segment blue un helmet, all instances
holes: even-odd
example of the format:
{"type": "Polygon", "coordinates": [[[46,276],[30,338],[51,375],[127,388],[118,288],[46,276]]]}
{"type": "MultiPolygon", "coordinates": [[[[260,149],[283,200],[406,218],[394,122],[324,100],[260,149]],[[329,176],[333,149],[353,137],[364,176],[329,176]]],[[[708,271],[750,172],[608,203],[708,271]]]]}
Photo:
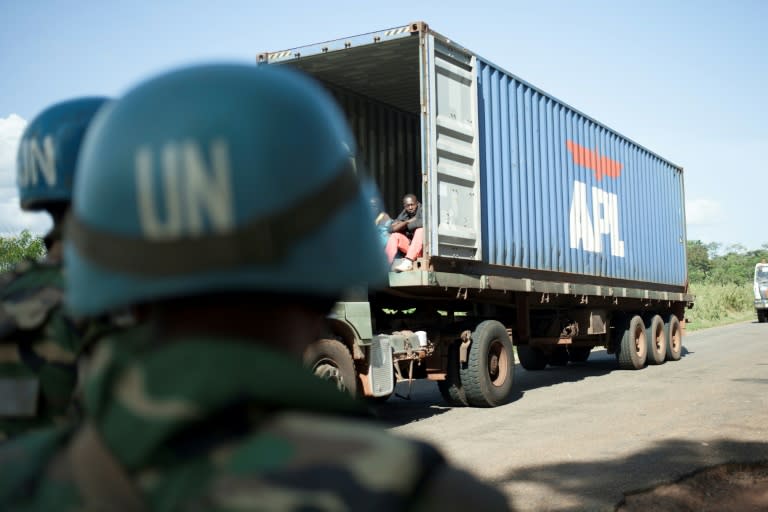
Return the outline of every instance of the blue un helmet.
{"type": "Polygon", "coordinates": [[[97,112],[109,99],[101,97],[85,97],[58,103],[46,109],[31,121],[22,135],[17,156],[17,180],[22,210],[38,210],[47,209],[57,203],[67,204],[71,200],[75,169],[78,153],[87,128],[97,112]]]}
{"type": "Polygon", "coordinates": [[[295,71],[268,66],[230,65],[205,65],[173,71],[139,85],[99,115],[85,141],[78,168],[72,214],[68,225],[65,257],[70,285],[67,290],[70,307],[79,315],[98,314],[129,305],[177,297],[212,293],[245,291],[305,295],[335,298],[348,288],[368,283],[376,286],[386,279],[385,257],[375,234],[368,200],[355,173],[352,156],[354,143],[344,118],[329,94],[313,81],[295,71]]]}

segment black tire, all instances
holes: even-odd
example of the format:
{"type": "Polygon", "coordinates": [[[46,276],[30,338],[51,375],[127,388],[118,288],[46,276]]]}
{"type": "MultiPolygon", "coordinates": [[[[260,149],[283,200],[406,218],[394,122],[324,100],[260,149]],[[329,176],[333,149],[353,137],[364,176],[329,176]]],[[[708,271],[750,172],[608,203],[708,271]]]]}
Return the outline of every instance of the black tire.
{"type": "Polygon", "coordinates": [[[487,320],[480,323],[472,334],[472,340],[466,365],[460,365],[460,378],[469,405],[477,407],[493,407],[505,404],[509,399],[512,390],[514,362],[514,355],[512,342],[505,327],[500,322],[493,320],[487,320]]]}
{"type": "Polygon", "coordinates": [[[313,343],[306,348],[303,355],[304,365],[312,371],[319,378],[333,382],[340,391],[346,392],[356,398],[358,391],[357,377],[354,367],[354,362],[351,354],[345,345],[336,339],[322,339],[313,343]]]}
{"type": "Polygon", "coordinates": [[[635,315],[630,320],[624,332],[617,351],[616,356],[619,367],[623,369],[641,369],[645,366],[647,355],[647,342],[645,332],[645,326],[643,320],[639,315],[635,315]]]}
{"type": "Polygon", "coordinates": [[[548,365],[558,367],[567,366],[569,360],[569,356],[567,347],[563,346],[554,346],[552,351],[549,356],[548,365]]]}
{"type": "Polygon", "coordinates": [[[570,362],[577,363],[583,363],[587,361],[591,353],[592,347],[590,346],[568,346],[568,357],[570,362]]]}
{"type": "Polygon", "coordinates": [[[666,336],[663,319],[659,315],[655,315],[646,322],[647,356],[647,363],[656,365],[664,363],[666,359],[667,345],[666,336]]]}
{"type": "Polygon", "coordinates": [[[766,311],[764,310],[757,310],[757,318],[759,323],[765,323],[768,319],[768,315],[766,315],[766,311]]]}
{"type": "Polygon", "coordinates": [[[529,345],[517,345],[517,353],[521,366],[528,371],[537,371],[542,370],[548,365],[548,357],[540,348],[532,347],[529,345]]]}
{"type": "Polygon", "coordinates": [[[461,383],[460,372],[459,350],[461,341],[457,340],[448,345],[448,353],[446,379],[441,381],[437,381],[440,392],[446,402],[452,406],[468,406],[467,398],[461,383]]]}
{"type": "Polygon", "coordinates": [[[671,314],[664,326],[665,336],[667,343],[666,360],[671,361],[677,361],[681,359],[683,346],[682,345],[682,334],[680,322],[676,315],[671,314]]]}
{"type": "Polygon", "coordinates": [[[609,332],[608,339],[609,337],[608,353],[616,354],[618,352],[624,332],[626,328],[628,320],[625,313],[621,312],[618,312],[612,316],[609,321],[609,332]]]}

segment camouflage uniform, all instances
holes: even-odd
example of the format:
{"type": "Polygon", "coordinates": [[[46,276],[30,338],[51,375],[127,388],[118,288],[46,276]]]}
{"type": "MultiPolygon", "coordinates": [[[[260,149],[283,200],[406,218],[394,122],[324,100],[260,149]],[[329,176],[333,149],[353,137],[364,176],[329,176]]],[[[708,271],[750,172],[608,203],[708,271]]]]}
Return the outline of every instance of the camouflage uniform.
{"type": "Polygon", "coordinates": [[[425,444],[396,438],[361,417],[361,405],[312,375],[292,358],[250,341],[202,338],[177,340],[159,345],[145,327],[99,345],[85,393],[90,423],[74,433],[71,429],[47,430],[0,450],[0,508],[16,510],[114,510],[120,505],[122,510],[432,510],[443,509],[508,510],[504,499],[497,491],[474,480],[470,475],[448,467],[438,452],[425,444]],[[99,446],[109,447],[107,457],[99,446]]]}
{"type": "Polygon", "coordinates": [[[83,329],[79,329],[63,312],[64,283],[60,256],[62,221],[70,203],[76,161],[84,134],[92,119],[107,100],[100,97],[86,97],[58,103],[44,110],[29,123],[22,135],[17,156],[17,181],[21,208],[26,211],[46,211],[53,217],[54,227],[44,240],[49,251],[45,262],[24,262],[11,271],[0,276],[0,440],[13,437],[32,429],[61,422],[74,412],[71,404],[77,381],[77,359],[88,341],[83,329]]]}
{"type": "Polygon", "coordinates": [[[64,314],[61,303],[64,295],[61,266],[57,263],[28,261],[20,264],[12,271],[0,276],[0,435],[4,440],[31,429],[50,425],[64,420],[70,412],[70,402],[77,380],[76,356],[80,350],[81,338],[76,328],[64,314]]]}
{"type": "Polygon", "coordinates": [[[94,319],[87,321],[76,321],[67,314],[63,305],[64,283],[61,264],[53,261],[25,261],[16,266],[13,271],[0,275],[0,441],[12,438],[32,429],[77,421],[82,413],[82,406],[77,396],[79,366],[86,351],[101,337],[122,328],[119,324],[109,319],[94,319]]]}

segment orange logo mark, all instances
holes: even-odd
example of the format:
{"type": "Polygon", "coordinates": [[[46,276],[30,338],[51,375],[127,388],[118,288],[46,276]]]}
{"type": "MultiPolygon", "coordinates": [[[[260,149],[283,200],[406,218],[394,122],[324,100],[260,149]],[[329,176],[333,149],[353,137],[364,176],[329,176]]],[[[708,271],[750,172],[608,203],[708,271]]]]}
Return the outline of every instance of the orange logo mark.
{"type": "Polygon", "coordinates": [[[567,139],[566,144],[568,150],[572,155],[575,164],[585,167],[594,171],[596,180],[599,181],[605,176],[613,178],[618,178],[624,165],[605,156],[600,156],[596,148],[594,151],[567,139]]]}

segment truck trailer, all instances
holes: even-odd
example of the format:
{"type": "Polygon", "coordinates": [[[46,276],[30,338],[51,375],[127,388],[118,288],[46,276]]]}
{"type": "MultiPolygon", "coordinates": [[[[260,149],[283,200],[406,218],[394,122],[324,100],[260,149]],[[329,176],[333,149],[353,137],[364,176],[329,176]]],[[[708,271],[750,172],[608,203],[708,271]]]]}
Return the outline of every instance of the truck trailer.
{"type": "Polygon", "coordinates": [[[328,335],[308,349],[304,361],[319,375],[356,395],[386,400],[400,379],[428,378],[435,381],[449,404],[488,407],[506,404],[512,395],[515,360],[530,371],[586,361],[596,346],[615,354],[619,368],[632,370],[681,359],[686,310],[693,306],[693,296],[688,294],[683,169],[435,31],[422,21],[399,27],[286,50],[258,54],[259,65],[291,66],[315,78],[333,95],[344,112],[359,145],[359,159],[375,181],[388,212],[396,214],[406,193],[415,193],[423,205],[425,249],[411,271],[390,273],[387,288],[360,292],[338,302],[329,318],[328,335]]]}

